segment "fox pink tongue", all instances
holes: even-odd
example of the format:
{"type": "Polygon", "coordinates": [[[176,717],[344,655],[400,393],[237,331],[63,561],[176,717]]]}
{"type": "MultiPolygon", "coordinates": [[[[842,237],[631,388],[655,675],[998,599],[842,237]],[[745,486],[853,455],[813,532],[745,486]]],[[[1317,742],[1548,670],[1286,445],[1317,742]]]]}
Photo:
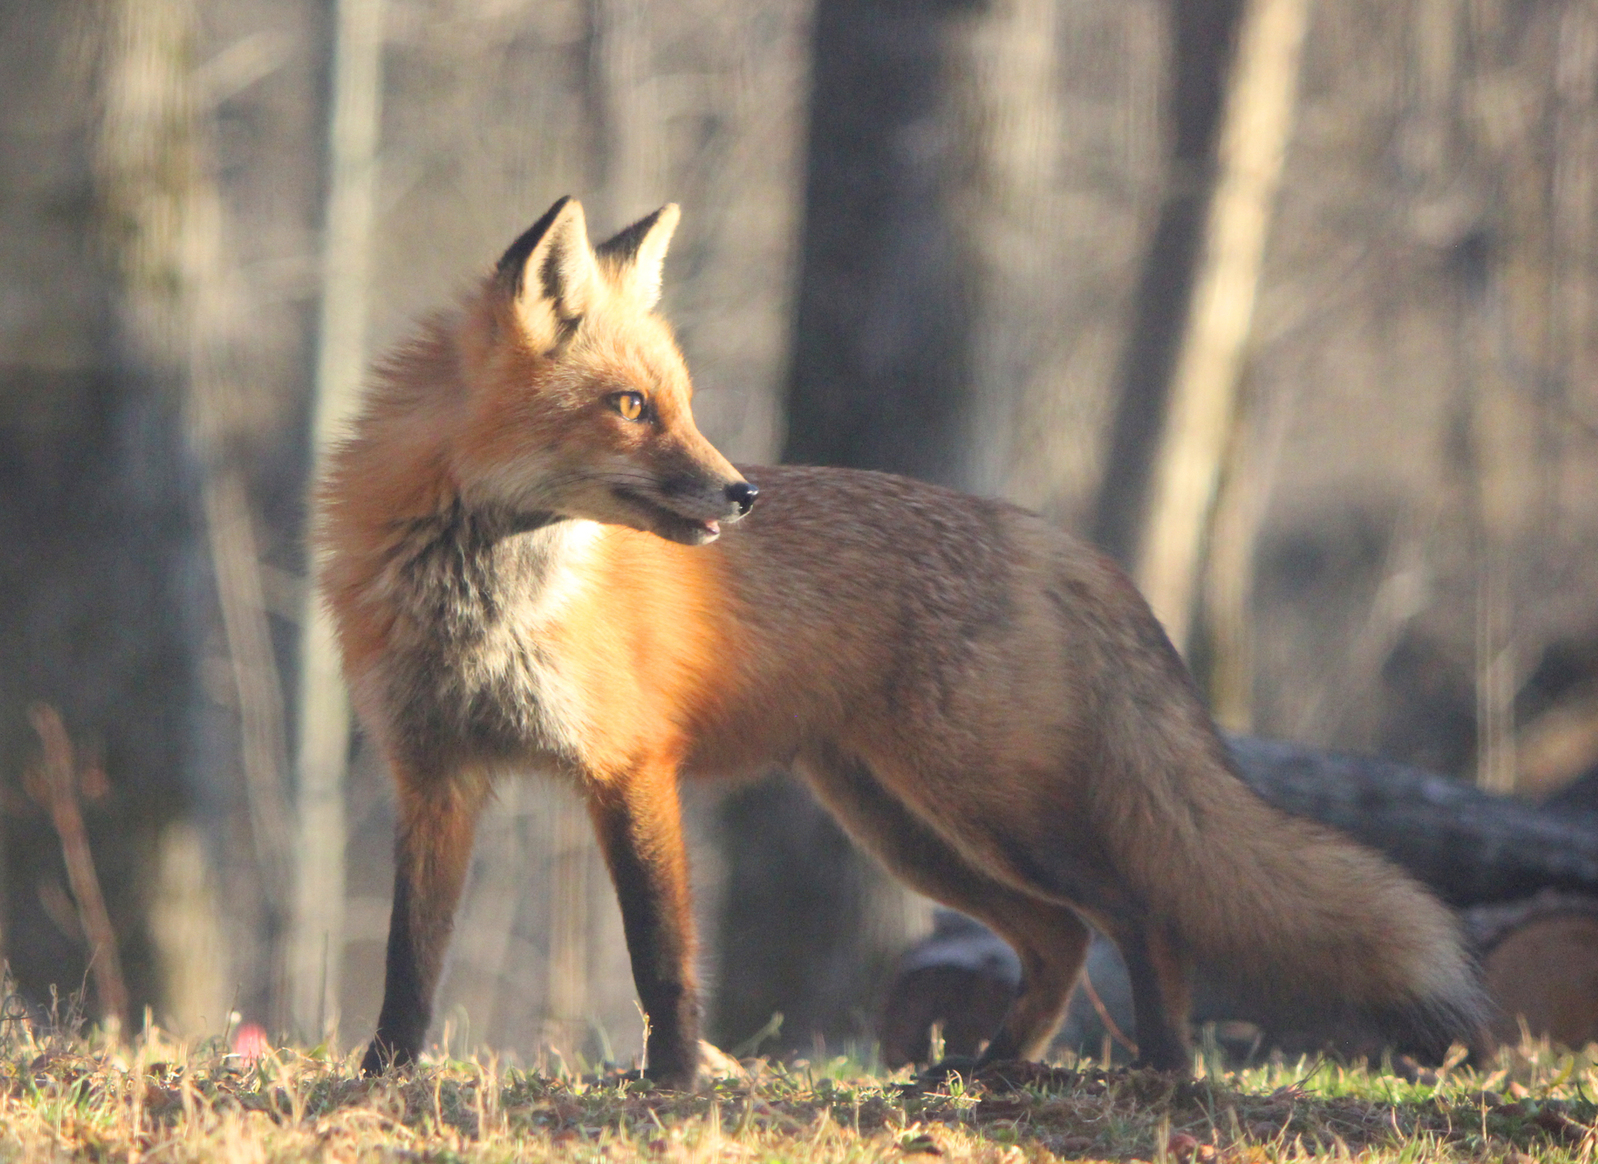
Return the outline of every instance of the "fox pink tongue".
{"type": "Polygon", "coordinates": [[[702,527],[708,532],[714,535],[719,535],[719,522],[714,520],[708,520],[701,522],[702,527]]]}

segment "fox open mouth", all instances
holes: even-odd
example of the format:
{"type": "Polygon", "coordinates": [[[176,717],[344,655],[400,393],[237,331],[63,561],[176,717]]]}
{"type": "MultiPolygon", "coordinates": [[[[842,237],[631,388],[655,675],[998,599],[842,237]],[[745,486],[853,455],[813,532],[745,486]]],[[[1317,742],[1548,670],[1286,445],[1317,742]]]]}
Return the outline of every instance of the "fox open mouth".
{"type": "Polygon", "coordinates": [[[712,519],[702,519],[687,517],[637,492],[622,488],[613,488],[614,495],[647,516],[650,531],[673,541],[691,545],[705,544],[716,539],[720,533],[719,521],[712,519]]]}

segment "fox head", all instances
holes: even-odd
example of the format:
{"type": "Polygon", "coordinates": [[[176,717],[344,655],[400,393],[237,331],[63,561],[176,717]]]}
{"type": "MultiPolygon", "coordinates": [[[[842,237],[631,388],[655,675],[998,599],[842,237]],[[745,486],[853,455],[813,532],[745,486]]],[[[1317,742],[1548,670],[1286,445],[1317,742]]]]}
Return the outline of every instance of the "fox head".
{"type": "Polygon", "coordinates": [[[595,248],[590,244],[580,203],[565,197],[509,246],[487,283],[465,347],[468,416],[454,456],[461,488],[473,499],[529,515],[546,514],[624,525],[693,546],[719,537],[720,524],[746,515],[757,491],[699,432],[690,411],[690,377],[668,325],[655,314],[665,253],[680,213],[670,203],[595,248]]]}

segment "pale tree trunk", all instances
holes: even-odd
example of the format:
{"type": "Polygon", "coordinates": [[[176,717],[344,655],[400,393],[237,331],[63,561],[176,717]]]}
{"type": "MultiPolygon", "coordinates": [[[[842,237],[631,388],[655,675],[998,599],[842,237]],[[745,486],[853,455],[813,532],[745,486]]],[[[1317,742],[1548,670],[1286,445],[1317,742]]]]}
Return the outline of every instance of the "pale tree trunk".
{"type": "MultiPolygon", "coordinates": [[[[322,290],[312,435],[314,480],[332,442],[338,439],[356,408],[365,367],[368,289],[381,92],[383,0],[339,0],[336,10],[329,145],[329,179],[322,259],[322,290]]],[[[330,618],[309,586],[301,619],[296,802],[298,810],[295,913],[288,967],[290,1024],[302,1036],[320,1040],[336,1028],[343,961],[346,835],[344,789],[350,743],[350,714],[330,618]]]]}
{"type": "Polygon", "coordinates": [[[1554,150],[1556,159],[1553,186],[1553,253],[1557,282],[1555,292],[1563,309],[1550,321],[1559,370],[1567,393],[1598,370],[1598,276],[1591,258],[1598,220],[1598,122],[1589,113],[1594,93],[1598,91],[1598,12],[1591,4],[1571,3],[1561,17],[1557,66],[1555,73],[1557,101],[1554,150]]]}
{"type": "Polygon", "coordinates": [[[586,1051],[586,1022],[591,1019],[589,982],[591,970],[589,935],[597,920],[589,918],[590,883],[607,875],[598,853],[589,818],[579,805],[564,799],[552,806],[549,831],[551,867],[551,923],[547,950],[545,1014],[542,1042],[572,1062],[572,1054],[586,1051]]]}
{"type": "Polygon", "coordinates": [[[1184,335],[1216,168],[1215,143],[1221,118],[1234,37],[1243,0],[1174,0],[1167,6],[1171,19],[1170,86],[1165,104],[1170,142],[1162,203],[1145,252],[1116,386],[1117,400],[1090,534],[1091,540],[1127,566],[1134,564],[1149,502],[1150,481],[1165,418],[1175,362],[1184,335]]]}
{"type": "Polygon", "coordinates": [[[594,195],[585,204],[594,230],[617,229],[664,203],[665,145],[657,123],[658,81],[653,65],[653,40],[649,6],[644,0],[588,0],[588,75],[584,93],[594,137],[591,163],[595,170],[594,195]]]}
{"type": "MultiPolygon", "coordinates": [[[[245,325],[240,296],[225,253],[223,212],[208,160],[205,99],[196,82],[197,11],[189,0],[157,0],[151,3],[118,3],[108,14],[99,154],[103,185],[124,235],[119,241],[125,292],[124,333],[141,361],[182,388],[188,445],[196,463],[203,525],[238,712],[239,759],[267,913],[269,962],[286,892],[288,819],[282,689],[268,629],[246,484],[228,441],[238,426],[228,409],[237,396],[230,369],[230,341],[245,325]]],[[[201,860],[193,831],[174,824],[160,844],[151,923],[166,970],[167,996],[161,1018],[196,1034],[226,1025],[226,982],[233,968],[225,965],[209,861],[201,860]],[[184,880],[171,875],[177,866],[190,871],[184,880]]]]}
{"type": "Polygon", "coordinates": [[[1047,287],[1059,277],[1053,252],[1037,243],[1062,227],[1052,176],[1065,132],[1064,111],[1055,86],[1059,16],[1057,0],[1003,0],[978,17],[969,17],[949,36],[951,62],[945,83],[956,159],[948,178],[948,213],[968,275],[969,372],[964,391],[970,398],[958,465],[943,481],[974,492],[1003,495],[1038,506],[1049,495],[1044,480],[1060,471],[1059,449],[1043,446],[1033,456],[1017,455],[1034,446],[1017,439],[1023,431],[1037,428],[1037,403],[1026,390],[1038,378],[1047,392],[1052,338],[1058,342],[1063,329],[1047,287]]]}
{"type": "MultiPolygon", "coordinates": [[[[278,978],[291,884],[292,809],[288,797],[288,753],[283,686],[268,622],[258,545],[244,464],[234,444],[249,425],[238,415],[244,399],[236,341],[250,328],[249,310],[228,245],[224,207],[215,180],[209,113],[191,67],[184,77],[191,89],[184,103],[191,119],[191,148],[182,154],[189,171],[181,245],[186,305],[188,434],[198,467],[204,525],[237,712],[238,763],[264,907],[262,943],[268,983],[278,978]]],[[[171,934],[194,945],[171,955],[169,976],[191,996],[173,1008],[187,1032],[225,1028],[228,980],[236,970],[219,959],[222,949],[210,877],[187,887],[171,910],[171,934]],[[208,929],[197,916],[212,910],[208,929]],[[183,911],[192,915],[188,922],[175,921],[183,911]]],[[[181,881],[171,873],[192,864],[194,840],[187,828],[178,825],[163,843],[161,884],[176,887],[181,881]]]]}
{"type": "Polygon", "coordinates": [[[1256,542],[1275,462],[1280,451],[1286,409],[1279,407],[1269,417],[1273,422],[1265,433],[1247,417],[1238,424],[1227,461],[1225,478],[1217,500],[1203,577],[1202,612],[1209,657],[1205,681],[1211,714],[1219,725],[1231,732],[1247,732],[1252,729],[1255,644],[1253,629],[1254,565],[1256,542]]]}
{"type": "MultiPolygon", "coordinates": [[[[1488,791],[1514,792],[1518,781],[1516,699],[1527,676],[1522,656],[1531,653],[1517,628],[1516,592],[1525,593],[1519,566],[1530,549],[1556,538],[1558,483],[1547,431],[1548,381],[1562,379],[1560,276],[1562,242],[1579,245],[1579,238],[1558,238],[1567,224],[1539,136],[1540,129],[1517,92],[1481,85],[1472,95],[1468,121],[1498,187],[1497,229],[1484,250],[1481,282],[1469,288],[1465,322],[1473,342],[1469,387],[1473,390],[1472,427],[1478,567],[1477,626],[1477,783],[1488,791]]],[[[1579,77],[1581,57],[1594,51],[1580,43],[1591,29],[1591,6],[1571,5],[1561,29],[1572,37],[1564,63],[1579,77]],[[1571,15],[1586,9],[1587,29],[1571,15]]],[[[1510,38],[1502,14],[1473,13],[1495,48],[1510,38]]],[[[1593,162],[1578,150],[1555,163],[1579,169],[1593,162]]],[[[1590,381],[1590,370],[1577,369],[1577,381],[1590,381]]],[[[1584,65],[1590,85],[1593,65],[1584,65]]]]}
{"type": "Polygon", "coordinates": [[[1516,788],[1522,768],[1515,708],[1535,649],[1521,638],[1534,619],[1515,609],[1516,594],[1526,592],[1525,561],[1560,535],[1556,517],[1560,489],[1549,420],[1559,381],[1590,382],[1590,370],[1565,362],[1588,325],[1571,321],[1558,297],[1578,306],[1584,299],[1579,277],[1564,287],[1566,259],[1580,253],[1592,211],[1570,214],[1569,192],[1590,183],[1591,160],[1581,149],[1565,106],[1573,82],[1592,81],[1594,48],[1590,7],[1572,4],[1557,25],[1560,37],[1548,122],[1560,151],[1551,173],[1542,138],[1544,122],[1502,59],[1514,60],[1518,38],[1501,10],[1449,0],[1417,0],[1410,52],[1413,100],[1411,148],[1434,244],[1444,246],[1457,300],[1455,311],[1458,440],[1453,449],[1474,577],[1475,780],[1484,789],[1505,793],[1516,788]]]}
{"type": "Polygon", "coordinates": [[[1174,371],[1167,413],[1155,462],[1152,496],[1135,572],[1140,587],[1177,648],[1186,648],[1214,503],[1233,432],[1237,400],[1268,233],[1291,132],[1309,0],[1245,0],[1217,150],[1217,176],[1207,221],[1201,261],[1193,283],[1188,321],[1174,371]]]}
{"type": "Polygon", "coordinates": [[[164,1008],[159,1012],[163,1025],[188,1038],[220,1035],[229,1025],[228,1009],[234,994],[237,949],[230,950],[221,921],[222,907],[218,897],[215,869],[203,830],[190,821],[178,821],[164,828],[159,839],[149,925],[162,965],[164,1008]]]}
{"type": "MultiPolygon", "coordinates": [[[[1468,480],[1469,527],[1476,570],[1475,620],[1476,780],[1481,788],[1502,792],[1513,790],[1516,770],[1513,704],[1517,680],[1512,636],[1507,540],[1521,502],[1515,451],[1523,436],[1511,385],[1506,383],[1500,342],[1506,325],[1502,285],[1494,268],[1502,256],[1494,254],[1496,240],[1488,227],[1476,224],[1456,240],[1453,266],[1461,299],[1459,375],[1463,393],[1462,412],[1467,437],[1460,468],[1468,480]]],[[[1411,48],[1417,123],[1429,131],[1415,161],[1434,198],[1446,199],[1446,188],[1466,166],[1470,136],[1458,127],[1456,105],[1462,79],[1466,12],[1459,0],[1417,0],[1411,48]]]]}

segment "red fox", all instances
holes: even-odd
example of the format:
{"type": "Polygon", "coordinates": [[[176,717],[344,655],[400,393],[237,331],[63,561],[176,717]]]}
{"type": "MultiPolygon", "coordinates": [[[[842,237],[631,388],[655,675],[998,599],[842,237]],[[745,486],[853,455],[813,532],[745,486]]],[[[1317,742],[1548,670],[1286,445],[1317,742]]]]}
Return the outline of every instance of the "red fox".
{"type": "Polygon", "coordinates": [[[593,248],[578,201],[563,198],[512,244],[477,290],[381,363],[358,418],[319,485],[316,522],[322,592],[335,620],[353,703],[399,788],[396,871],[383,1006],[363,1070],[411,1063],[421,1047],[479,813],[497,775],[534,766],[559,772],[581,791],[616,886],[639,1000],[648,1017],[646,1075],[661,1086],[692,1086],[699,1062],[699,1015],[688,869],[679,817],[678,780],[792,766],[856,839],[914,889],[986,922],[1021,956],[1023,988],[983,1052],[988,1061],[1036,1056],[1060,1018],[1081,968],[1092,925],[1116,941],[1130,970],[1141,1061],[1166,1071],[1188,1068],[1188,969],[1199,962],[1264,996],[1376,1019],[1399,1047],[1435,1057],[1474,1034],[1483,1012],[1475,974],[1449,911],[1381,857],[1266,805],[1239,780],[1179,658],[1136,589],[1106,557],[1015,507],[880,473],[799,467],[735,469],[694,426],[689,375],[667,324],[653,312],[678,208],[668,205],[593,248]]]}

